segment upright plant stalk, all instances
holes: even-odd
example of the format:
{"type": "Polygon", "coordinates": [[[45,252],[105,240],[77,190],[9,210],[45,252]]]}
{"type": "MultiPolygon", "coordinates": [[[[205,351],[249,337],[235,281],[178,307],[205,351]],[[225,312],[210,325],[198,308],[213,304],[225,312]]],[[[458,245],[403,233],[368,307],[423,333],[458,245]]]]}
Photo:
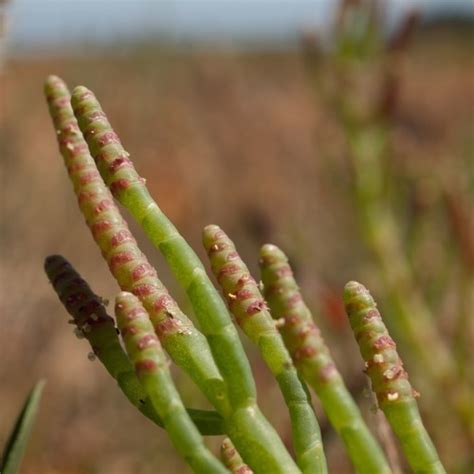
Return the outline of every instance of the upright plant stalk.
{"type": "Polygon", "coordinates": [[[339,85],[333,97],[340,121],[345,131],[349,148],[349,156],[353,170],[355,196],[361,232],[369,249],[373,254],[394,315],[390,322],[399,340],[414,353],[423,367],[423,374],[437,385],[441,392],[447,394],[448,401],[462,422],[470,439],[474,442],[474,410],[472,402],[474,393],[459,377],[457,367],[447,345],[433,324],[433,316],[422,294],[418,291],[413,273],[403,247],[403,238],[387,193],[387,178],[389,170],[390,113],[382,103],[387,99],[391,109],[396,92],[387,74],[382,78],[385,82],[385,99],[378,99],[369,103],[359,102],[359,98],[352,85],[348,89],[345,85],[357,83],[361,75],[374,70],[375,65],[385,65],[384,70],[393,73],[393,65],[386,58],[384,40],[376,22],[375,10],[368,9],[363,3],[349,5],[342,18],[332,61],[339,85]],[[359,16],[361,21],[354,21],[354,15],[359,16]],[[431,347],[437,347],[436,353],[432,354],[431,347]],[[361,27],[365,22],[365,32],[361,27]]]}
{"type": "Polygon", "coordinates": [[[208,253],[213,271],[222,288],[229,307],[243,331],[257,346],[264,360],[277,380],[290,411],[294,445],[298,464],[303,473],[322,473],[327,471],[319,426],[308,396],[281,337],[277,330],[256,283],[236,251],[234,244],[218,226],[210,225],[205,228],[203,234],[204,247],[208,253]]]}
{"type": "Polygon", "coordinates": [[[175,363],[187,372],[221,414],[228,410],[225,386],[218,369],[215,364],[206,339],[179,308],[157,276],[155,271],[139,248],[127,225],[114,203],[113,199],[99,174],[78,126],[71,107],[69,91],[63,81],[53,76],[46,81],[45,90],[57,134],[59,145],[82,212],[96,242],[101,250],[103,256],[122,290],[131,292],[138,296],[148,312],[161,342],[175,363]]]}
{"type": "Polygon", "coordinates": [[[435,448],[422,422],[415,398],[417,394],[412,387],[396,349],[396,345],[389,335],[374,301],[367,289],[358,282],[349,282],[344,288],[344,301],[352,330],[360,348],[361,354],[366,364],[366,372],[372,383],[372,388],[377,398],[379,406],[383,411],[400,442],[403,451],[411,467],[415,473],[432,474],[438,474],[446,472],[440,461],[435,448]]]}
{"type": "Polygon", "coordinates": [[[225,438],[221,445],[221,458],[224,464],[229,470],[233,474],[253,474],[252,470],[245,464],[229,438],[225,438]]]}
{"type": "MultiPolygon", "coordinates": [[[[126,206],[142,225],[148,236],[164,255],[178,280],[186,290],[218,365],[219,377],[214,379],[215,384],[210,387],[201,376],[189,372],[223,417],[227,433],[237,447],[247,464],[258,474],[267,472],[287,474],[300,472],[278,435],[257,406],[255,385],[247,358],[238,335],[222,300],[209,280],[201,263],[193,251],[152,199],[144,185],[144,180],[139,178],[131,162],[92,92],[83,87],[77,87],[73,92],[72,102],[79,126],[97,163],[98,168],[115,197],[126,206]]],[[[139,289],[123,284],[121,288],[137,295],[154,321],[157,306],[167,317],[161,326],[154,325],[158,335],[171,331],[176,334],[188,337],[199,333],[187,323],[176,326],[182,318],[176,316],[172,301],[167,293],[152,301],[148,298],[150,282],[142,283],[139,289]]],[[[184,347],[177,347],[174,342],[167,347],[167,339],[160,338],[164,346],[173,358],[173,349],[180,355],[184,347]]],[[[209,349],[193,342],[197,357],[208,357],[209,349]]],[[[147,275],[149,267],[145,261],[134,268],[137,273],[147,275]]],[[[127,257],[122,251],[111,267],[112,271],[127,257]]],[[[107,199],[107,212],[119,213],[112,202],[107,199]]],[[[136,257],[138,251],[127,253],[136,257]]],[[[130,280],[130,270],[124,275],[130,280]]],[[[93,160],[88,153],[88,160],[93,160]]]]}
{"type": "Polygon", "coordinates": [[[236,330],[232,324],[225,305],[210,281],[201,262],[193,250],[158,206],[149,193],[142,178],[137,173],[134,166],[93,93],[84,87],[77,87],[73,92],[72,103],[79,125],[89,146],[90,151],[105,182],[119,202],[126,207],[140,224],[156,248],[162,253],[179,283],[186,291],[202,330],[208,339],[220,370],[229,388],[229,396],[234,408],[247,405],[256,398],[256,390],[249,363],[236,330]]]}
{"type": "Polygon", "coordinates": [[[448,397],[448,401],[462,420],[470,439],[474,441],[474,412],[472,401],[474,395],[472,389],[466,386],[458,375],[457,367],[445,343],[433,323],[433,317],[416,287],[410,267],[402,248],[401,239],[394,215],[383,195],[383,171],[380,163],[387,138],[384,130],[379,127],[368,127],[348,122],[346,126],[353,159],[355,179],[355,189],[361,226],[369,248],[373,251],[380,270],[380,274],[396,316],[394,326],[400,338],[416,355],[423,367],[424,373],[428,375],[448,397]],[[433,355],[432,347],[438,348],[433,355]]]}
{"type": "Polygon", "coordinates": [[[354,467],[358,473],[391,473],[390,468],[380,447],[366,425],[357,406],[348,390],[314,321],[310,311],[304,302],[285,254],[277,246],[268,244],[262,247],[260,254],[260,265],[265,298],[270,307],[272,317],[279,321],[278,328],[297,368],[303,378],[315,391],[329,420],[341,437],[354,467]]]}
{"type": "MultiPolygon", "coordinates": [[[[129,401],[145,415],[157,424],[163,426],[162,420],[154,409],[135,374],[132,364],[120,345],[113,319],[108,315],[100,297],[94,294],[86,281],[82,278],[65,258],[59,255],[48,256],[45,262],[45,271],[59,298],[68,312],[73,318],[76,328],[75,332],[78,337],[88,339],[92,349],[91,357],[97,357],[117,383],[129,401]]],[[[215,412],[200,410],[189,409],[188,412],[203,435],[215,435],[223,433],[224,428],[222,417],[215,412]]]]}
{"type": "MultiPolygon", "coordinates": [[[[229,365],[235,369],[232,380],[233,397],[231,401],[225,383],[215,363],[206,340],[181,311],[157,277],[156,273],[139,249],[126,224],[115,205],[112,197],[99,174],[75,119],[70,103],[70,96],[66,86],[59,78],[53,76],[47,79],[46,90],[51,115],[56,128],[61,152],[78,198],[80,207],[110,269],[122,289],[136,295],[147,310],[163,347],[167,350],[174,362],[188,373],[219,412],[224,418],[225,430],[245,460],[257,472],[272,472],[276,474],[297,473],[297,468],[276,432],[263,415],[256,404],[255,397],[248,396],[249,383],[254,387],[254,381],[249,371],[250,381],[238,378],[241,373],[233,364],[235,352],[240,353],[241,345],[229,347],[234,341],[235,328],[231,325],[219,329],[213,334],[208,332],[207,336],[212,343],[214,351],[219,354],[220,366],[225,368],[227,376],[231,378],[232,371],[224,367],[230,356],[229,365]]],[[[213,294],[199,293],[202,287],[192,286],[192,291],[200,295],[205,305],[213,294]]],[[[244,352],[242,362],[238,361],[239,367],[249,367],[244,352]]],[[[123,164],[120,159],[114,166],[119,169],[123,164]]]]}
{"type": "Polygon", "coordinates": [[[159,414],[168,433],[175,447],[196,473],[201,474],[223,474],[229,471],[214,457],[206,447],[200,434],[187,413],[170,375],[166,358],[147,313],[136,297],[130,293],[123,292],[117,295],[115,309],[118,326],[120,330],[128,353],[133,364],[137,375],[155,410],[159,414]]]}

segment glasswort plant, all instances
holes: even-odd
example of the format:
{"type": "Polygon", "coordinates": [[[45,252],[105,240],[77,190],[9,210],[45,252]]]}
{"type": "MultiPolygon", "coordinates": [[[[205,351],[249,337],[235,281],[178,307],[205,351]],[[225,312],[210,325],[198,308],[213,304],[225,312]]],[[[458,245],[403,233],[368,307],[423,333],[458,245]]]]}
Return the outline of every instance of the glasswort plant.
{"type": "MultiPolygon", "coordinates": [[[[196,473],[319,474],[328,472],[320,430],[307,385],[314,389],[329,419],[341,437],[356,472],[381,474],[392,472],[383,452],[347,389],[298,289],[285,255],[274,245],[265,245],[261,251],[262,285],[257,284],[228,236],[217,226],[206,226],[203,233],[203,243],[224,298],[220,296],[195,253],[164,214],[151,196],[93,93],[84,87],[76,87],[71,96],[65,82],[52,75],[46,80],[45,91],[60,150],[86,223],[120,289],[115,305],[116,323],[107,313],[102,301],[63,256],[51,256],[46,259],[45,270],[66,310],[72,315],[78,337],[87,339],[93,349],[89,356],[99,359],[133,405],[167,432],[177,451],[196,473]],[[253,374],[231,314],[242,331],[257,347],[281,391],[290,415],[294,458],[280,436],[260,410],[253,374]],[[158,277],[157,273],[140,249],[113,199],[128,209],[166,260],[178,282],[186,292],[197,320],[196,326],[183,312],[158,277]],[[216,411],[185,408],[168,367],[172,362],[188,373],[216,411]],[[206,446],[203,436],[224,436],[219,460],[206,446]]],[[[361,285],[349,282],[344,295],[350,321],[380,405],[400,442],[414,473],[437,473],[445,472],[421,420],[406,374],[373,302],[361,285]],[[391,342],[379,347],[381,339],[391,342]]]]}

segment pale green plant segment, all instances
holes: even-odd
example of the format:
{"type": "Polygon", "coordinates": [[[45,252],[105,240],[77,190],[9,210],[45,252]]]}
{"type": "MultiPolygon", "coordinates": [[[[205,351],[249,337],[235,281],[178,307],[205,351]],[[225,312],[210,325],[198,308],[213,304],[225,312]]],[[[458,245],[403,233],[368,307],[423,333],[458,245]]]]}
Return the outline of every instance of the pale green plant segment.
{"type": "Polygon", "coordinates": [[[379,445],[368,429],[355,402],[346,387],[327,346],[314,322],[310,311],[303,300],[286,255],[275,245],[267,244],[262,247],[260,254],[260,265],[265,297],[270,307],[272,316],[278,321],[278,327],[292,358],[302,377],[315,391],[331,423],[341,436],[354,467],[358,473],[371,472],[390,473],[391,470],[379,445]]]}
{"type": "Polygon", "coordinates": [[[220,452],[222,461],[232,474],[253,474],[251,469],[245,464],[229,438],[225,438],[222,443],[220,452]]]}
{"type": "Polygon", "coordinates": [[[471,385],[464,382],[446,339],[433,322],[435,317],[426,297],[417,284],[417,278],[406,251],[403,225],[396,211],[391,189],[395,184],[391,177],[394,167],[391,127],[393,123],[393,111],[384,113],[383,99],[379,94],[368,100],[360,100],[367,95],[359,85],[377,78],[379,90],[384,90],[385,98],[389,99],[390,94],[397,94],[397,81],[389,87],[391,76],[396,77],[395,69],[386,51],[386,38],[377,20],[376,2],[368,1],[345,2],[346,9],[342,14],[339,30],[335,32],[335,46],[331,54],[334,62],[333,81],[336,86],[331,95],[339,121],[346,136],[353,183],[353,196],[362,235],[368,248],[373,254],[380,283],[385,289],[390,310],[387,314],[387,321],[400,343],[413,353],[422,369],[419,374],[440,394],[444,396],[455,412],[470,440],[470,444],[474,446],[474,392],[471,385]]]}
{"type": "Polygon", "coordinates": [[[140,250],[126,223],[114,203],[109,191],[103,182],[89,153],[87,145],[79,129],[70,104],[70,95],[64,82],[55,77],[49,77],[46,83],[45,89],[51,113],[57,133],[58,143],[77,196],[79,205],[94,238],[122,290],[131,292],[138,296],[148,312],[163,345],[175,363],[188,372],[219,412],[225,412],[227,409],[224,383],[210,352],[208,344],[204,337],[181,310],[158,278],[154,269],[140,250]]]}
{"type": "Polygon", "coordinates": [[[290,356],[269,312],[256,283],[238,254],[232,241],[218,226],[210,225],[205,228],[203,234],[203,244],[208,253],[212,268],[230,308],[243,332],[256,344],[264,360],[276,379],[290,411],[291,417],[294,446],[298,463],[303,473],[322,473],[327,471],[320,430],[315,414],[303,385],[299,378],[290,356]]]}
{"type": "Polygon", "coordinates": [[[211,283],[199,258],[158,206],[149,193],[142,178],[137,173],[134,166],[93,93],[84,87],[77,87],[73,92],[72,103],[79,125],[89,146],[90,151],[105,182],[119,202],[124,205],[141,225],[149,238],[164,256],[178,281],[187,293],[203,332],[207,336],[212,349],[221,355],[216,361],[229,388],[229,397],[234,408],[249,405],[249,399],[256,399],[256,392],[248,360],[224,304],[211,283]]]}
{"type": "MultiPolygon", "coordinates": [[[[193,251],[150,197],[121,144],[92,92],[83,87],[77,87],[73,92],[72,103],[82,132],[88,141],[90,152],[95,159],[114,195],[126,205],[142,224],[149,237],[163,253],[179,281],[186,289],[207,341],[184,315],[176,317],[178,311],[177,306],[153,273],[154,271],[136,247],[127,252],[122,249],[117,257],[117,267],[124,261],[129,265],[115,278],[125,278],[121,288],[138,296],[149,313],[162,343],[176,363],[186,369],[226,421],[229,436],[256,473],[260,467],[269,471],[286,473],[297,472],[297,468],[277,434],[262,414],[256,403],[255,385],[243,347],[225,306],[206,274],[203,266],[193,251]],[[152,278],[157,297],[150,303],[149,295],[150,282],[142,283],[146,277],[152,278]],[[134,271],[140,276],[140,285],[138,289],[132,286],[134,271]],[[174,359],[183,356],[183,349],[193,352],[187,361],[174,359]],[[154,321],[154,313],[158,309],[165,315],[163,320],[154,321]],[[211,358],[207,340],[211,347],[216,360],[211,358]],[[178,337],[180,343],[174,338],[160,336],[169,334],[178,337]],[[131,273],[130,262],[134,260],[136,265],[131,273]],[[113,170],[109,178],[105,170],[113,170]],[[188,339],[186,346],[180,339],[188,339]],[[219,374],[209,378],[210,372],[219,374]],[[204,357],[206,363],[198,364],[204,357]],[[143,209],[149,210],[143,215],[143,209]],[[129,197],[126,190],[132,193],[129,197]],[[137,262],[138,257],[143,263],[137,262]]],[[[104,211],[119,216],[119,212],[112,203],[104,211]]],[[[126,244],[131,247],[132,239],[128,236],[126,244]]]]}
{"type": "MultiPolygon", "coordinates": [[[[73,318],[73,322],[76,327],[74,331],[77,337],[87,339],[91,346],[92,351],[89,355],[92,360],[97,357],[117,383],[129,401],[145,415],[160,426],[163,426],[162,421],[148,398],[135,374],[133,366],[120,344],[114,321],[108,314],[101,298],[95,295],[87,283],[64,257],[58,255],[48,256],[45,262],[45,271],[58,296],[68,312],[73,318]]],[[[215,412],[189,409],[189,412],[202,434],[208,435],[219,434],[223,432],[223,419],[215,412]]]]}
{"type": "Polygon", "coordinates": [[[210,292],[209,286],[192,285],[192,292],[199,293],[202,288],[201,300],[205,308],[210,301],[220,301],[224,310],[221,321],[227,318],[229,323],[224,325],[217,321],[216,330],[207,323],[208,337],[216,352],[224,354],[218,359],[220,365],[228,375],[232,389],[232,406],[225,383],[210,351],[207,340],[181,311],[157,277],[156,273],[139,249],[125,222],[113,202],[113,198],[102,180],[72,111],[69,92],[64,82],[52,75],[46,82],[45,90],[62,154],[77,196],[80,207],[110,269],[122,289],[136,295],[146,309],[163,346],[176,364],[187,371],[225,420],[225,430],[247,462],[256,472],[297,473],[297,468],[276,432],[263,415],[256,404],[255,390],[247,359],[225,306],[216,291],[210,292]],[[251,377],[238,378],[246,366],[251,377]]]}
{"type": "Polygon", "coordinates": [[[376,395],[379,406],[383,411],[398,439],[410,465],[415,473],[436,474],[446,472],[439,459],[435,448],[422,422],[415,399],[418,395],[412,387],[397,351],[395,343],[389,335],[374,301],[367,289],[359,283],[351,281],[344,288],[344,300],[349,320],[366,366],[366,372],[372,383],[372,388],[376,395]]]}
{"type": "MultiPolygon", "coordinates": [[[[357,473],[389,474],[391,470],[376,440],[370,433],[302,299],[285,255],[276,246],[266,245],[261,250],[261,267],[266,301],[230,239],[218,226],[207,226],[203,233],[203,241],[214,274],[223,291],[224,299],[220,296],[195,253],[153,200],[92,92],[81,86],[75,89],[72,97],[62,79],[51,75],[46,81],[45,90],[60,149],[81,210],[105,261],[122,291],[116,298],[115,313],[122,340],[103,300],[96,295],[65,258],[54,254],[46,259],[45,270],[59,298],[73,319],[76,336],[87,339],[93,349],[88,358],[100,360],[132,404],[146,416],[166,430],[176,449],[197,474],[324,474],[328,472],[320,429],[305,381],[314,388],[328,417],[340,435],[357,473]],[[289,412],[295,461],[279,434],[264,416],[257,402],[256,383],[231,313],[242,330],[255,345],[277,382],[289,412]],[[139,247],[114,201],[114,197],[129,210],[164,257],[191,302],[200,329],[182,312],[139,247]],[[177,366],[188,374],[216,411],[186,409],[173,382],[164,350],[177,366]],[[219,460],[206,445],[204,435],[225,435],[219,460]]],[[[361,285],[351,283],[346,288],[345,299],[352,324],[381,406],[390,422],[415,473],[444,473],[435,450],[422,424],[412,392],[401,363],[371,298],[361,285]]]]}
{"type": "Polygon", "coordinates": [[[134,366],[135,371],[153,406],[163,421],[163,424],[176,448],[197,474],[219,474],[228,472],[223,465],[213,456],[205,446],[203,440],[196,427],[187,413],[170,375],[166,358],[147,313],[136,297],[130,293],[122,292],[116,298],[115,312],[118,326],[122,335],[127,351],[134,366]]]}

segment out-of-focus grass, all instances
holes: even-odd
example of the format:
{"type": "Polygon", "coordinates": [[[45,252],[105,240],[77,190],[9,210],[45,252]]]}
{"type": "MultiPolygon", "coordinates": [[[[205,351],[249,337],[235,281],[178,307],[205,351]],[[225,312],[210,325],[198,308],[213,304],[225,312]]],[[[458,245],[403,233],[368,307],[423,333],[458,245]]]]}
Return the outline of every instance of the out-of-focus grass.
{"type": "MultiPolygon", "coordinates": [[[[343,284],[369,270],[353,214],[343,135],[325,105],[315,102],[299,54],[171,53],[149,47],[122,56],[58,59],[11,60],[5,69],[3,106],[0,110],[2,125],[2,168],[1,295],[0,436],[5,436],[24,393],[35,378],[48,378],[36,434],[24,464],[24,473],[119,473],[178,472],[184,468],[164,434],[128,406],[98,363],[88,362],[86,344],[73,338],[71,329],[42,272],[42,259],[49,253],[62,253],[72,261],[100,295],[111,298],[117,290],[79,214],[60,158],[42,94],[43,79],[52,72],[63,76],[72,86],[82,82],[96,92],[112,122],[161,206],[201,255],[200,235],[203,225],[216,222],[233,237],[250,268],[255,271],[259,245],[269,240],[283,246],[293,258],[306,297],[321,315],[319,323],[340,367],[373,424],[369,401],[361,395],[366,380],[340,304],[343,284]]],[[[460,173],[462,161],[472,160],[474,87],[469,38],[459,37],[451,31],[419,38],[404,63],[401,97],[394,131],[396,168],[407,181],[407,194],[420,192],[413,183],[431,183],[435,172],[460,173]]],[[[288,433],[287,419],[280,396],[261,362],[254,363],[265,410],[281,431],[288,433]]],[[[323,424],[327,454],[333,472],[349,472],[336,436],[323,424]]],[[[160,257],[142,237],[143,248],[184,307],[188,307],[160,257]]],[[[443,235],[444,229],[433,227],[433,240],[420,257],[430,271],[435,271],[440,251],[436,235],[443,235]]],[[[195,406],[206,405],[183,375],[176,374],[186,403],[195,406]]],[[[439,307],[438,315],[450,336],[449,301],[439,307]]],[[[464,449],[461,440],[443,440],[446,453],[464,449]]],[[[427,201],[429,210],[429,191],[421,196],[427,201]]]]}

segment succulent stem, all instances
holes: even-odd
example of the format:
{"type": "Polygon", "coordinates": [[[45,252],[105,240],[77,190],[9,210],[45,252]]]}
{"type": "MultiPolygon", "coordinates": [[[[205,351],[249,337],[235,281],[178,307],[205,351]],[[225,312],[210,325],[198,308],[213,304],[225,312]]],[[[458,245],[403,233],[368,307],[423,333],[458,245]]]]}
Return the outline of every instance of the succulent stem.
{"type": "Polygon", "coordinates": [[[63,81],[53,76],[47,79],[45,90],[55,126],[62,155],[77,196],[79,205],[93,236],[121,289],[136,294],[147,310],[161,342],[175,363],[189,373],[199,387],[220,413],[227,410],[224,382],[215,364],[206,339],[181,310],[158,278],[155,271],[139,248],[115,204],[97,169],[75,119],[70,103],[69,91],[63,81]]]}
{"type": "Polygon", "coordinates": [[[383,411],[400,442],[403,451],[411,467],[415,473],[436,474],[445,472],[432,441],[423,424],[416,401],[417,393],[412,387],[397,351],[395,343],[389,335],[374,301],[367,289],[358,282],[349,282],[344,288],[344,298],[347,314],[362,356],[366,364],[366,372],[372,383],[372,388],[377,398],[379,406],[383,411]]]}
{"type": "Polygon", "coordinates": [[[203,242],[210,259],[212,269],[222,289],[230,310],[245,334],[255,343],[267,365],[277,380],[290,412],[295,451],[298,464],[303,473],[322,473],[327,471],[319,426],[307,392],[299,377],[288,352],[271,316],[255,281],[250,275],[248,269],[239,256],[232,241],[218,226],[210,225],[205,228],[203,234],[203,242]]]}
{"type": "Polygon", "coordinates": [[[200,434],[187,413],[171,377],[165,355],[147,313],[137,298],[131,293],[121,292],[116,299],[115,311],[118,325],[128,353],[133,364],[137,375],[154,408],[160,416],[167,431],[175,447],[196,473],[203,474],[223,474],[229,472],[210,452],[206,447],[200,434]]]}
{"type": "Polygon", "coordinates": [[[229,438],[225,438],[221,445],[221,458],[224,464],[229,470],[233,474],[253,474],[253,471],[245,464],[229,438]]]}
{"type": "Polygon", "coordinates": [[[81,86],[73,91],[72,104],[80,127],[89,146],[90,151],[105,182],[119,202],[126,207],[140,224],[156,248],[162,253],[179,283],[186,291],[203,332],[207,337],[222,375],[228,386],[230,400],[234,408],[245,406],[256,398],[256,390],[249,363],[225,305],[210,281],[199,258],[152,198],[145,185],[145,180],[140,177],[97,100],[92,92],[81,86]]]}
{"type": "Polygon", "coordinates": [[[469,437],[474,443],[474,409],[471,401],[474,395],[472,390],[459,376],[456,364],[437,328],[432,324],[433,316],[417,288],[408,262],[402,247],[402,240],[395,217],[385,198],[383,191],[384,174],[381,163],[383,151],[387,138],[385,130],[379,126],[368,127],[350,123],[346,124],[352,155],[355,178],[355,190],[361,226],[369,248],[373,251],[379,267],[381,279],[387,291],[388,301],[397,317],[392,319],[393,326],[401,342],[411,349],[419,361],[427,378],[431,379],[447,396],[448,403],[452,406],[462,422],[469,437]],[[437,348],[435,353],[431,350],[432,346],[437,348]]]}
{"type": "Polygon", "coordinates": [[[368,472],[391,473],[390,468],[380,447],[366,425],[356,404],[346,386],[317,327],[314,322],[310,311],[303,300],[286,255],[277,246],[268,244],[262,247],[260,254],[260,265],[265,297],[270,307],[273,318],[278,321],[278,328],[297,368],[303,378],[315,391],[329,420],[341,437],[354,467],[358,473],[368,472]]]}
{"type": "MultiPolygon", "coordinates": [[[[79,126],[89,146],[88,160],[95,158],[98,168],[115,197],[130,210],[155,245],[164,255],[180,283],[186,290],[207,340],[180,311],[175,303],[157,280],[151,267],[136,246],[132,251],[130,235],[126,239],[131,251],[123,252],[124,246],[110,266],[120,283],[122,276],[121,288],[137,295],[148,312],[163,345],[177,363],[187,370],[225,420],[226,431],[247,463],[256,473],[265,472],[288,474],[299,472],[276,432],[257,407],[255,384],[245,352],[225,306],[206,274],[203,266],[193,251],[152,199],[124,149],[92,92],[83,87],[76,87],[73,94],[72,102],[79,126]],[[138,287],[132,284],[135,273],[141,279],[138,287]],[[191,360],[182,360],[188,351],[192,351],[191,360]],[[211,372],[219,374],[211,378],[207,377],[211,372]],[[161,319],[154,319],[158,309],[161,319]],[[127,265],[124,270],[120,271],[121,264],[127,265]],[[216,359],[212,359],[209,345],[216,359]]],[[[105,212],[120,215],[111,199],[105,212]]]]}
{"type": "MultiPolygon", "coordinates": [[[[76,327],[75,332],[77,337],[87,339],[91,345],[92,351],[91,356],[99,359],[109,373],[113,377],[128,400],[146,416],[160,426],[163,426],[162,420],[154,409],[135,374],[132,364],[120,345],[114,321],[107,313],[101,298],[94,293],[86,282],[65,258],[59,255],[48,256],[45,262],[45,271],[58,296],[68,312],[72,316],[76,327]]],[[[203,435],[217,435],[223,433],[224,428],[222,417],[215,412],[201,410],[187,409],[190,415],[203,435]]]]}

